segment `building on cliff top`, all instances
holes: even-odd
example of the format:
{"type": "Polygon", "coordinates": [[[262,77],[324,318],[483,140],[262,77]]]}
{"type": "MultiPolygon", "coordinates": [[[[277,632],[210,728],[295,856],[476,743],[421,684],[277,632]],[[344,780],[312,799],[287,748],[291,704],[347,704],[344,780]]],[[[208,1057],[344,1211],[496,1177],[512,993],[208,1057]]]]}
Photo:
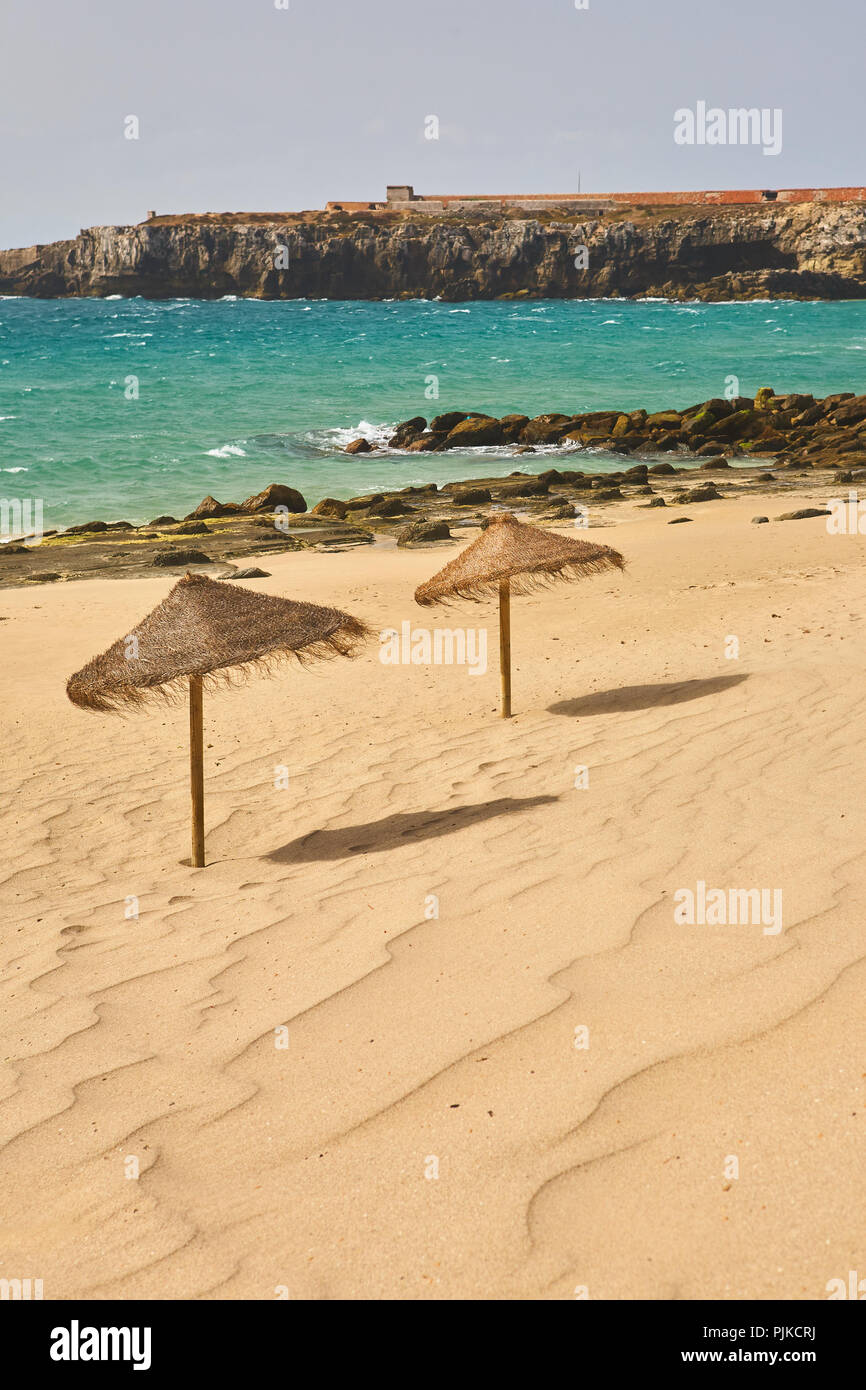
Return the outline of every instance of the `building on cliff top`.
{"type": "Polygon", "coordinates": [[[389,185],[386,190],[386,201],[370,202],[328,201],[325,210],[333,212],[398,211],[434,215],[449,212],[505,212],[513,209],[525,211],[561,210],[579,212],[605,211],[624,206],[635,207],[746,205],[769,203],[793,204],[813,202],[841,203],[866,201],[866,187],[853,187],[768,190],[710,190],[687,192],[640,192],[585,195],[576,193],[528,195],[417,195],[412,185],[389,185]]]}

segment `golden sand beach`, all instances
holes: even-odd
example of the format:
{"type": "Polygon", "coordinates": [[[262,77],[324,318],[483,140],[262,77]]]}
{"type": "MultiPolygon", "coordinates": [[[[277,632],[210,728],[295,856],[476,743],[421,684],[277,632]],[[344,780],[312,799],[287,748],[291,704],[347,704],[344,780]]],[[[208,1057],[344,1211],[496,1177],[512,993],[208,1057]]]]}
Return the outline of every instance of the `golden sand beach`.
{"type": "Polygon", "coordinates": [[[864,1260],[862,1182],[866,1104],[866,864],[861,773],[866,703],[866,565],[862,536],[829,534],[823,518],[753,527],[754,498],[694,508],[692,525],[668,526],[664,511],[624,515],[591,535],[625,554],[628,569],[514,600],[513,720],[499,720],[495,606],[463,604],[443,615],[418,609],[411,595],[457,548],[408,551],[386,541],[340,554],[271,554],[255,590],[340,607],[374,628],[483,626],[489,633],[487,673],[473,677],[464,665],[382,665],[375,640],[359,660],[281,673],[205,699],[207,868],[188,867],[187,711],[181,706],[121,718],[78,711],[65,698],[66,678],[150,611],[175,581],[165,576],[10,589],[2,592],[2,1102],[0,1106],[0,1240],[4,1271],[43,1279],[45,1298],[414,1299],[817,1299],[864,1260]],[[676,894],[697,888],[782,890],[782,929],[676,921],[676,894]]]}

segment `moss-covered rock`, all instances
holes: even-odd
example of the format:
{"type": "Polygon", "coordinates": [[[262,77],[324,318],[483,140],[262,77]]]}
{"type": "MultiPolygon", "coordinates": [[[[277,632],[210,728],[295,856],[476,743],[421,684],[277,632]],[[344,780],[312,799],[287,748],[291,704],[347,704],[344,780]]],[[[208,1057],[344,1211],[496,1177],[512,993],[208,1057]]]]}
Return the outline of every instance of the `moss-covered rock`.
{"type": "Polygon", "coordinates": [[[183,520],[188,521],[193,521],[201,519],[216,518],[235,516],[241,512],[241,506],[236,503],[219,503],[214,497],[209,495],[189,514],[183,520]]]}
{"type": "Polygon", "coordinates": [[[383,499],[372,504],[369,509],[369,516],[377,518],[388,518],[401,516],[413,513],[414,509],[399,498],[393,497],[383,499]]]}
{"type": "Polygon", "coordinates": [[[460,422],[451,429],[443,441],[442,447],[446,449],[504,444],[504,436],[500,421],[490,417],[473,417],[460,422]]]}
{"type": "Polygon", "coordinates": [[[528,444],[557,444],[568,429],[573,426],[574,418],[560,413],[551,413],[538,416],[528,421],[522,430],[520,437],[522,442],[528,444]]]}
{"type": "Polygon", "coordinates": [[[380,493],[358,496],[350,499],[345,503],[346,507],[349,512],[366,509],[373,505],[385,501],[384,494],[380,493]]]}
{"type": "Polygon", "coordinates": [[[447,434],[458,424],[469,418],[468,412],[454,411],[441,414],[431,420],[430,425],[430,430],[435,433],[447,434]]]}
{"type": "Polygon", "coordinates": [[[753,409],[743,409],[719,420],[707,429],[706,433],[710,439],[739,440],[761,432],[766,428],[766,420],[760,417],[760,413],[753,409]]]}
{"type": "Polygon", "coordinates": [[[157,553],[153,558],[152,565],[158,567],[176,567],[200,564],[207,564],[211,563],[210,557],[199,550],[192,550],[176,549],[178,550],[157,553]]]}
{"type": "Polygon", "coordinates": [[[549,484],[537,478],[531,478],[503,485],[499,490],[499,495],[502,500],[507,500],[513,498],[546,496],[549,491],[549,484]]]}
{"type": "Polygon", "coordinates": [[[443,446],[447,437],[444,433],[425,432],[411,441],[405,446],[409,452],[434,452],[440,450],[443,446]]]}
{"type": "Polygon", "coordinates": [[[682,423],[682,430],[689,436],[706,434],[719,420],[718,413],[707,407],[685,418],[682,423]]]}
{"type": "Polygon", "coordinates": [[[324,498],[313,507],[311,515],[342,520],[346,517],[348,510],[346,503],[342,500],[331,498],[324,498]]]}
{"type": "Polygon", "coordinates": [[[679,500],[687,504],[707,502],[714,500],[721,500],[721,495],[712,483],[709,482],[696,488],[687,491],[682,494],[679,500]]]}
{"type": "Polygon", "coordinates": [[[397,541],[398,545],[403,546],[419,543],[451,539],[451,533],[447,521],[441,520],[420,520],[412,523],[398,534],[397,541]]]}
{"type": "Polygon", "coordinates": [[[451,495],[455,505],[466,506],[475,506],[491,502],[491,491],[486,487],[476,487],[472,485],[453,489],[451,495]]]}
{"type": "Polygon", "coordinates": [[[301,514],[307,512],[307,502],[298,490],[283,484],[270,484],[259,493],[245,500],[241,505],[241,510],[246,514],[272,512],[279,508],[286,508],[289,513],[301,514]]]}
{"type": "Polygon", "coordinates": [[[521,440],[523,431],[529,422],[529,417],[518,414],[512,414],[501,417],[500,422],[502,427],[505,443],[516,443],[521,440]]]}

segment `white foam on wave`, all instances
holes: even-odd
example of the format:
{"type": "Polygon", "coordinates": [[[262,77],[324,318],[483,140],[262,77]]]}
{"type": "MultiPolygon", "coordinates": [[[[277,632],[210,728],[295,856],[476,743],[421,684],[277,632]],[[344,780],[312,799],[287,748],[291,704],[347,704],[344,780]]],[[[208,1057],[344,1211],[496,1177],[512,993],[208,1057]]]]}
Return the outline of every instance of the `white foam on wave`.
{"type": "Polygon", "coordinates": [[[221,447],[206,451],[208,456],[219,458],[240,457],[247,457],[246,452],[237,445],[226,444],[221,447]]]}
{"type": "Polygon", "coordinates": [[[374,424],[362,419],[357,426],[352,428],[336,428],[309,432],[305,437],[307,441],[317,447],[344,449],[347,444],[360,437],[380,446],[386,445],[393,433],[395,427],[394,423],[386,423],[374,424]]]}
{"type": "Polygon", "coordinates": [[[28,467],[24,466],[18,466],[14,467],[3,468],[1,471],[7,473],[14,474],[29,471],[28,467]]]}
{"type": "MultiPolygon", "coordinates": [[[[750,308],[756,305],[763,306],[777,307],[780,302],[765,298],[761,299],[757,298],[752,300],[709,300],[700,302],[719,305],[723,305],[728,308],[743,307],[750,308]]],[[[824,301],[798,301],[802,302],[815,303],[824,301]]]]}
{"type": "MultiPolygon", "coordinates": [[[[309,431],[303,437],[306,443],[317,449],[343,452],[348,444],[361,436],[382,450],[394,455],[408,455],[408,451],[398,448],[389,449],[388,445],[396,427],[396,422],[374,424],[362,419],[357,426],[348,428],[337,428],[309,431]]],[[[518,444],[504,444],[470,446],[464,445],[454,449],[452,453],[495,458],[509,458],[514,457],[518,444]]],[[[564,440],[557,444],[535,445],[534,450],[537,456],[549,455],[553,457],[576,452],[586,452],[585,447],[577,442],[564,440]]]]}

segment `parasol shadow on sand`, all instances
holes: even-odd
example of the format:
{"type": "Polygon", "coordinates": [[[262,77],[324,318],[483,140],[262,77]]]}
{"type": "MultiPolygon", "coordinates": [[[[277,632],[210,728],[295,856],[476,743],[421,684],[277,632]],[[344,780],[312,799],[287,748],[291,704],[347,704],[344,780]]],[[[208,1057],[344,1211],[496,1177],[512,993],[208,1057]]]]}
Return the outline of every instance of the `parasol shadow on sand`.
{"type": "Polygon", "coordinates": [[[439,572],[416,589],[414,600],[423,607],[458,599],[478,600],[498,595],[500,626],[501,716],[511,717],[511,642],[510,601],[512,594],[526,594],[559,580],[574,580],[613,569],[622,570],[625,563],[621,554],[609,547],[547,531],[518,521],[511,513],[495,513],[489,517],[487,526],[477,538],[439,572]]]}
{"type": "Polygon", "coordinates": [[[610,690],[598,691],[586,696],[559,701],[549,706],[549,712],[559,715],[574,716],[631,712],[680,704],[701,699],[724,691],[742,683],[749,678],[747,673],[735,673],[707,678],[676,681],[617,688],[610,690]]]}
{"type": "Polygon", "coordinates": [[[352,855],[389,851],[453,833],[497,817],[519,813],[526,810],[555,803],[559,797],[547,794],[521,798],[503,797],[487,802],[441,810],[394,813],[380,820],[357,825],[316,830],[262,856],[275,863],[298,863],[345,859],[352,855]]]}
{"type": "Polygon", "coordinates": [[[304,663],[332,656],[356,656],[371,633],[363,623],[339,610],[250,591],[200,575],[187,574],[136,628],[74,674],[67,683],[67,696],[79,708],[103,712],[118,712],[156,701],[172,702],[189,695],[192,832],[191,864],[204,867],[203,688],[239,684],[256,672],[269,673],[281,661],[293,657],[304,663]]]}

